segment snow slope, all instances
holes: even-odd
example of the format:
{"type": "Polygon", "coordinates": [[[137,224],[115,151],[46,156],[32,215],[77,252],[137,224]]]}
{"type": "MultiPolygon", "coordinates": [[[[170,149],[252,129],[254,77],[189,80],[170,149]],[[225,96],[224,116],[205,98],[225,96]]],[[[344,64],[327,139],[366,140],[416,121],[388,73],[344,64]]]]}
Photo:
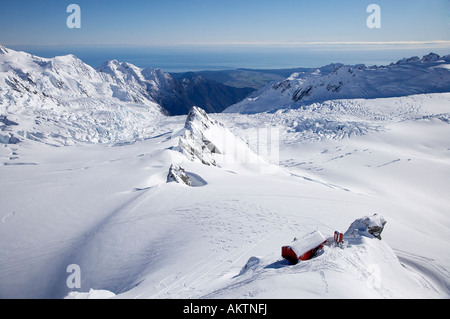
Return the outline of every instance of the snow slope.
{"type": "Polygon", "coordinates": [[[376,66],[331,64],[324,67],[303,72],[298,72],[293,74],[285,80],[277,83],[268,85],[256,92],[246,99],[226,109],[225,112],[232,113],[236,112],[250,114],[288,108],[299,108],[313,103],[339,99],[348,99],[363,98],[367,99],[406,96],[416,94],[450,92],[450,55],[441,57],[433,52],[421,58],[415,57],[404,59],[386,66],[376,66]]]}
{"type": "MultiPolygon", "coordinates": [[[[267,145],[265,130],[276,127],[279,131],[279,165],[276,170],[263,169],[270,158],[259,161],[231,160],[210,166],[188,158],[178,147],[186,127],[186,117],[161,117],[143,138],[125,143],[90,144],[82,143],[61,147],[26,139],[16,144],[5,144],[0,146],[0,229],[0,298],[303,298],[449,298],[450,292],[449,225],[450,189],[449,94],[431,94],[396,98],[365,100],[342,100],[317,104],[309,108],[251,115],[217,114],[195,118],[197,133],[209,132],[207,140],[219,146],[223,127],[250,142],[233,149],[238,153],[248,149],[261,158],[263,153],[258,147],[267,145]],[[369,237],[347,238],[343,246],[328,246],[314,259],[292,266],[281,258],[281,246],[318,229],[326,236],[332,236],[335,230],[345,232],[355,220],[375,213],[382,215],[387,222],[381,240],[369,237]],[[166,181],[171,164],[182,166],[187,175],[203,182],[194,187],[166,181]],[[67,266],[77,264],[81,270],[81,288],[73,290],[67,287],[67,266]],[[200,123],[209,123],[209,131],[200,123]]],[[[210,153],[218,160],[222,154],[210,153]]]]}

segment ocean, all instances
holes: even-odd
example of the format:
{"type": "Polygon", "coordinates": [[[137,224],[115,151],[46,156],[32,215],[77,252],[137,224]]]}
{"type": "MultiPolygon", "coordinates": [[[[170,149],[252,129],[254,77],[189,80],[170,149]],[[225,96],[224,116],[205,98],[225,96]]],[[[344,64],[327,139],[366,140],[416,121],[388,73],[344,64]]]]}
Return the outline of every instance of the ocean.
{"type": "MultiPolygon", "coordinates": [[[[134,47],[127,48],[121,47],[32,47],[11,47],[11,49],[25,51],[41,57],[49,58],[60,55],[73,54],[92,67],[96,68],[106,61],[115,59],[121,62],[128,62],[142,68],[159,68],[166,72],[180,72],[212,70],[230,70],[239,68],[258,69],[285,69],[301,67],[320,67],[332,63],[379,65],[386,65],[406,57],[417,56],[422,56],[430,53],[430,49],[394,49],[384,50],[333,48],[281,46],[251,46],[235,45],[223,46],[196,46],[134,47]]],[[[449,54],[450,52],[434,52],[440,54],[449,54]]]]}

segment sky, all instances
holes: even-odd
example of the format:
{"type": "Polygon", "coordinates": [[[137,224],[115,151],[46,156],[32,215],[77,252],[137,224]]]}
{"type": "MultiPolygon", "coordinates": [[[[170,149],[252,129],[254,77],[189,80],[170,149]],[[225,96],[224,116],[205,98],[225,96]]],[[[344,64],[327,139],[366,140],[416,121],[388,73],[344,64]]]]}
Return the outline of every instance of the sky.
{"type": "Polygon", "coordinates": [[[311,43],[361,43],[399,42],[404,44],[410,42],[450,41],[450,0],[343,0],[339,1],[321,0],[184,0],[106,0],[70,0],[0,0],[0,43],[6,46],[23,45],[65,45],[80,46],[116,45],[123,46],[233,44],[257,44],[261,45],[311,43]],[[378,4],[381,10],[381,29],[369,29],[366,22],[369,15],[367,8],[370,3],[378,4]],[[69,15],[66,8],[72,3],[79,5],[81,12],[81,28],[68,28],[66,22],[69,15]]]}
{"type": "Polygon", "coordinates": [[[433,52],[443,55],[450,54],[450,0],[182,0],[0,0],[0,44],[10,48],[49,58],[57,55],[74,54],[93,67],[97,67],[106,60],[115,59],[129,62],[141,67],[158,67],[165,70],[178,71],[245,67],[262,68],[314,67],[336,62],[351,64],[360,63],[384,65],[405,57],[420,56],[433,52]],[[67,20],[73,21],[73,11],[67,9],[72,3],[80,7],[80,28],[68,28],[67,20]],[[369,28],[367,21],[375,12],[367,10],[372,3],[379,7],[379,28],[369,28]]]}

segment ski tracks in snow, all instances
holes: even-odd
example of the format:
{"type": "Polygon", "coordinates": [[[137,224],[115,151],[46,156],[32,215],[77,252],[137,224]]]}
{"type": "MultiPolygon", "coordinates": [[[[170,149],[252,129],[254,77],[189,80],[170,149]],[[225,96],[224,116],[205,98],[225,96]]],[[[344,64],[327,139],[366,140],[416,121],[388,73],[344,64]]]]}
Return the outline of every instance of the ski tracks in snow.
{"type": "Polygon", "coordinates": [[[437,264],[433,259],[421,256],[404,251],[395,249],[395,252],[402,266],[413,274],[415,275],[419,284],[426,289],[439,292],[443,295],[450,296],[450,282],[449,280],[450,276],[449,272],[443,267],[437,264]]]}
{"type": "Polygon", "coordinates": [[[220,283],[222,279],[228,279],[237,274],[253,250],[262,245],[275,234],[281,231],[284,223],[280,222],[283,217],[256,204],[239,200],[229,200],[218,203],[209,203],[178,209],[174,212],[180,216],[191,226],[198,229],[202,239],[198,246],[207,249],[208,253],[203,253],[201,259],[185,268],[181,273],[163,278],[157,288],[163,288],[150,296],[143,294],[138,298],[181,298],[192,295],[196,290],[199,296],[205,293],[204,288],[211,283],[220,283]]]}

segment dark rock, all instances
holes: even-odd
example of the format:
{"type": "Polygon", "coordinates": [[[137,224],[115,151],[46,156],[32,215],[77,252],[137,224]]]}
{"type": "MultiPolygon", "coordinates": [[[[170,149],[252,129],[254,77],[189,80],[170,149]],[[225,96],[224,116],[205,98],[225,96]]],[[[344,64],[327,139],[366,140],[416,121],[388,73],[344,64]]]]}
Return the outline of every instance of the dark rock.
{"type": "Polygon", "coordinates": [[[173,164],[172,164],[169,170],[169,172],[167,178],[167,183],[171,182],[175,182],[183,184],[188,186],[192,186],[192,184],[188,176],[183,168],[177,165],[173,164]]]}

